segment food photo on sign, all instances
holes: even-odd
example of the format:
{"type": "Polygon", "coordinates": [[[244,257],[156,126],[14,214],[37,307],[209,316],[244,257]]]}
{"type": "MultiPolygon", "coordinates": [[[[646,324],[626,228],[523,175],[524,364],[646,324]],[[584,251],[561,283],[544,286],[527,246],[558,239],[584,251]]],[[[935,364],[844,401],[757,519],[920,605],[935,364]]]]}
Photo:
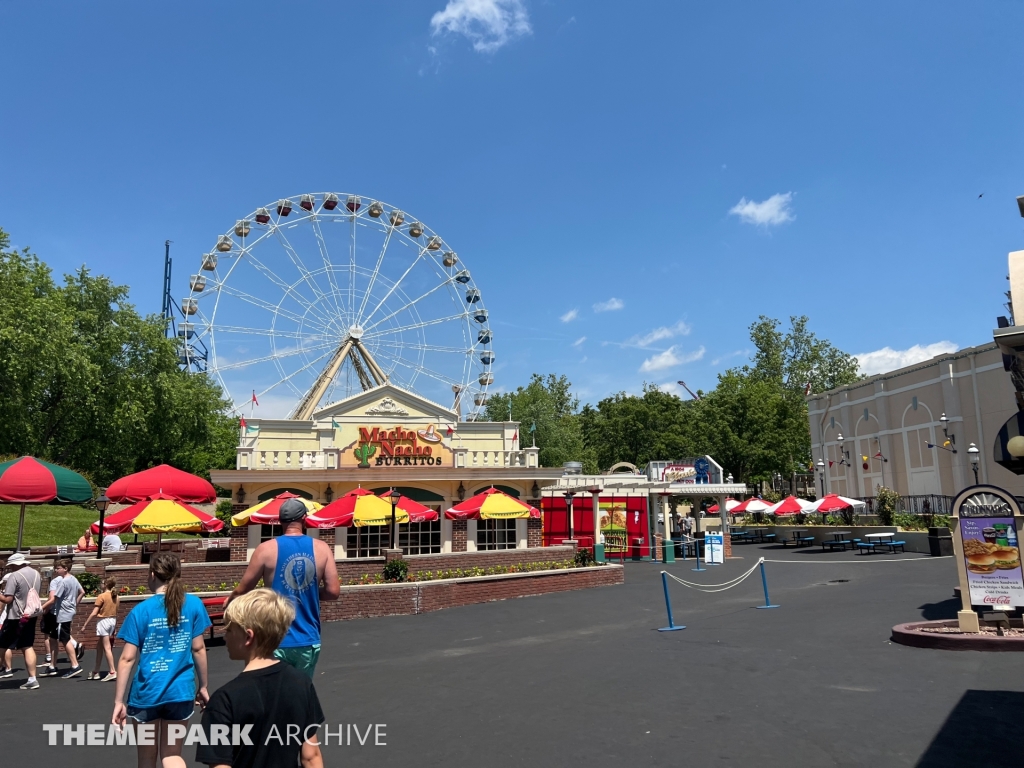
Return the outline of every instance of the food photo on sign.
{"type": "Polygon", "coordinates": [[[1024,572],[1021,567],[1019,547],[1013,518],[964,518],[960,520],[963,548],[972,605],[995,605],[1019,607],[1024,606],[1024,572]]]}

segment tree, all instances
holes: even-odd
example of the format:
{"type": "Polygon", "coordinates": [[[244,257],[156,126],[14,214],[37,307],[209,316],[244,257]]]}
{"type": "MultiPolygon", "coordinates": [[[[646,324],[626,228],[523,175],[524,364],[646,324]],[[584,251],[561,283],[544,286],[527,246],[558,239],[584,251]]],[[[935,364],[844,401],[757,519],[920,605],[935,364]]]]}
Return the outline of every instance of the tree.
{"type": "Polygon", "coordinates": [[[491,395],[485,413],[490,421],[502,422],[509,420],[511,407],[511,418],[520,423],[519,446],[530,446],[534,437],[540,450],[539,461],[541,466],[558,467],[568,461],[582,461],[586,472],[596,472],[595,458],[585,450],[579,415],[579,400],[571,392],[571,384],[565,376],[533,374],[525,387],[520,386],[514,392],[491,395]],[[531,434],[528,430],[535,425],[535,432],[531,434]]]}
{"type": "Polygon", "coordinates": [[[191,472],[207,473],[210,468],[233,466],[237,431],[218,386],[204,374],[188,374],[179,369],[176,341],[166,338],[164,320],[158,316],[141,317],[127,300],[128,289],[83,268],[56,284],[48,267],[29,251],[9,251],[9,236],[0,229],[0,360],[0,422],[6,426],[0,434],[0,453],[30,454],[82,470],[101,486],[125,474],[165,461],[191,472]]]}

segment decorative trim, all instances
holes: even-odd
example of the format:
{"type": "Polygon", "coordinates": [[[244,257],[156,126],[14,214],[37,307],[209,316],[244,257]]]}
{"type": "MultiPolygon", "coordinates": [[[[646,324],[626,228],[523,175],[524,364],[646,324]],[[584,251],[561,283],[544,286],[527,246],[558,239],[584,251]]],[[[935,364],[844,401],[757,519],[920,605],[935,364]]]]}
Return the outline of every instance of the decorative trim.
{"type": "Polygon", "coordinates": [[[408,416],[409,412],[397,404],[389,397],[384,397],[379,404],[364,411],[365,415],[386,416],[408,416]]]}

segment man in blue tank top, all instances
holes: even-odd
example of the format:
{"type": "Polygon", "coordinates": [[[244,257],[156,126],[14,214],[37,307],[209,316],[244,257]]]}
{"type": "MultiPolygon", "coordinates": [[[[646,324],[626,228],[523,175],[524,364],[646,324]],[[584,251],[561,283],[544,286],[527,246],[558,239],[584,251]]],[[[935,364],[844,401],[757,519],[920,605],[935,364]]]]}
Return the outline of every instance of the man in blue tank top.
{"type": "Polygon", "coordinates": [[[254,551],[248,567],[239,584],[229,597],[228,601],[255,588],[259,581],[290,600],[295,608],[295,619],[274,655],[312,677],[320,652],[320,600],[338,600],[340,593],[340,585],[334,555],[329,546],[319,539],[306,536],[302,529],[307,507],[298,499],[289,499],[280,506],[279,519],[283,529],[283,535],[259,545],[254,551]]]}

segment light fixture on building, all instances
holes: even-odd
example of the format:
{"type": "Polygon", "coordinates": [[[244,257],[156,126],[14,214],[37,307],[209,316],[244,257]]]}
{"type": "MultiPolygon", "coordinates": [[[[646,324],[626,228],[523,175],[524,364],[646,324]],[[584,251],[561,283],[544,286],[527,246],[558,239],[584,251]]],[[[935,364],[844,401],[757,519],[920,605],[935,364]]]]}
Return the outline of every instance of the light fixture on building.
{"type": "Polygon", "coordinates": [[[396,548],[397,536],[396,511],[396,507],[401,498],[401,493],[397,489],[393,488],[389,495],[389,499],[391,503],[391,540],[390,544],[392,549],[396,548]]]}
{"type": "Polygon", "coordinates": [[[816,464],[818,471],[821,490],[822,499],[825,495],[824,481],[825,477],[825,463],[823,459],[819,459],[816,464]]]}
{"type": "Polygon", "coordinates": [[[329,483],[324,493],[324,498],[327,504],[329,504],[332,502],[334,493],[329,483]]]}
{"type": "Polygon", "coordinates": [[[459,486],[456,492],[460,502],[464,500],[465,496],[466,490],[461,480],[459,486]]]}
{"type": "Polygon", "coordinates": [[[726,480],[727,484],[732,484],[734,481],[733,475],[731,473],[727,476],[726,480]]]}
{"type": "Polygon", "coordinates": [[[574,540],[573,525],[573,498],[575,495],[575,491],[569,490],[562,493],[566,501],[568,528],[569,539],[574,540]]]}
{"type": "Polygon", "coordinates": [[[946,442],[943,447],[954,446],[955,448],[955,435],[948,434],[949,420],[944,412],[940,416],[940,422],[945,439],[946,437],[946,442]]]}
{"type": "Polygon", "coordinates": [[[978,477],[978,473],[980,458],[980,452],[974,443],[971,443],[967,451],[969,460],[974,474],[975,485],[978,485],[979,481],[978,477]]]}
{"type": "Polygon", "coordinates": [[[244,504],[245,499],[246,495],[244,489],[244,487],[240,486],[237,493],[237,503],[244,504]]]}
{"type": "Polygon", "coordinates": [[[541,490],[537,482],[535,480],[531,489],[531,498],[536,499],[540,498],[541,490]]]}
{"type": "Polygon", "coordinates": [[[841,432],[837,435],[838,443],[839,441],[840,458],[839,465],[849,465],[849,452],[845,449],[844,438],[841,432]]]}

